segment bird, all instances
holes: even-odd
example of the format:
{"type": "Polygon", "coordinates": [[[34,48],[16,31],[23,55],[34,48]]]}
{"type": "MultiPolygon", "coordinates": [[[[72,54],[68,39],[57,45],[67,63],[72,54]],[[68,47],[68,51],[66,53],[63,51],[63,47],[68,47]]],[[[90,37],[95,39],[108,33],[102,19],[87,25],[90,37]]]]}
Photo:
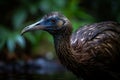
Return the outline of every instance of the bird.
{"type": "Polygon", "coordinates": [[[81,27],[77,30],[73,32],[73,27],[71,22],[66,16],[59,12],[55,11],[54,11],[45,15],[38,21],[28,26],[27,26],[21,30],[21,35],[22,35],[27,32],[39,30],[41,30],[45,31],[49,33],[53,36],[54,44],[56,53],[62,65],[74,74],[78,79],[89,80],[120,80],[120,25],[118,22],[112,21],[108,21],[98,22],[90,24],[85,25],[81,27]]]}

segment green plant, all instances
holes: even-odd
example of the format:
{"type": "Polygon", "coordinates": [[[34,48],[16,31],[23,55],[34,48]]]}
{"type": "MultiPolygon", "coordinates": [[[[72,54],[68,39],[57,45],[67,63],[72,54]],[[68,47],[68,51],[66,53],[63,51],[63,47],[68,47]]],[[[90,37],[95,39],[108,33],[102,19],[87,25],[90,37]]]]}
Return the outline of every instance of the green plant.
{"type": "MultiPolygon", "coordinates": [[[[2,0],[3,4],[1,4],[2,6],[6,5],[7,6],[11,6],[7,8],[6,11],[3,11],[3,20],[0,26],[0,33],[3,34],[0,38],[0,50],[1,50],[6,46],[8,50],[8,51],[12,52],[16,51],[15,50],[16,45],[18,45],[22,48],[24,49],[26,44],[26,41],[20,34],[21,29],[27,25],[28,25],[40,19],[41,16],[43,16],[43,14],[48,13],[52,11],[59,11],[65,14],[72,22],[75,27],[75,30],[81,23],[82,25],[86,23],[93,22],[94,20],[95,19],[88,14],[81,8],[78,5],[78,3],[81,1],[73,0],[68,1],[62,0],[58,1],[54,0],[43,0],[39,1],[39,0],[34,1],[22,0],[17,2],[16,1],[12,1],[10,2],[9,0],[9,5],[7,1],[4,1],[2,0]],[[14,3],[16,2],[16,6],[11,4],[14,3]],[[81,21],[77,21],[80,19],[81,19],[81,21]],[[7,11],[8,9],[8,13],[7,11]],[[7,16],[8,15],[10,16],[7,16]]],[[[33,46],[33,47],[38,45],[39,41],[43,38],[48,41],[52,42],[52,39],[50,35],[46,34],[47,33],[42,34],[42,32],[35,32],[33,36],[31,33],[26,34],[25,36],[26,40],[27,38],[33,46]],[[43,37],[46,36],[48,37],[43,37]]]]}

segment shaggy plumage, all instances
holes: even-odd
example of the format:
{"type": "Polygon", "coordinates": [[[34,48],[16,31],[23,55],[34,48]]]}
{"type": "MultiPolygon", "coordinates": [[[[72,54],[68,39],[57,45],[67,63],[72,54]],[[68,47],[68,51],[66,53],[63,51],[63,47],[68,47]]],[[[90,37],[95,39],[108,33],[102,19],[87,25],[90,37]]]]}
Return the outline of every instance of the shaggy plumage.
{"type": "Polygon", "coordinates": [[[87,25],[79,29],[75,32],[72,35],[72,26],[70,21],[63,15],[57,12],[53,12],[51,13],[46,15],[39,21],[29,26],[28,26],[22,30],[22,34],[28,31],[35,30],[44,30],[50,33],[53,37],[55,45],[55,49],[59,59],[60,59],[60,61],[66,68],[74,73],[78,78],[80,77],[84,79],[85,80],[120,80],[120,24],[111,21],[105,22],[96,23],[89,25],[87,25]]]}

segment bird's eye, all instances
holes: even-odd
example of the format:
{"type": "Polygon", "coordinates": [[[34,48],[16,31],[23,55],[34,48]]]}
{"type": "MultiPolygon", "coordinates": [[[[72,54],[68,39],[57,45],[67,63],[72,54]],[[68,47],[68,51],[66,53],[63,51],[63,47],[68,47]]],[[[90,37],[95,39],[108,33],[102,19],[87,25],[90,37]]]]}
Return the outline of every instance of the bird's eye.
{"type": "Polygon", "coordinates": [[[49,20],[53,23],[55,23],[57,21],[54,19],[49,20]]]}

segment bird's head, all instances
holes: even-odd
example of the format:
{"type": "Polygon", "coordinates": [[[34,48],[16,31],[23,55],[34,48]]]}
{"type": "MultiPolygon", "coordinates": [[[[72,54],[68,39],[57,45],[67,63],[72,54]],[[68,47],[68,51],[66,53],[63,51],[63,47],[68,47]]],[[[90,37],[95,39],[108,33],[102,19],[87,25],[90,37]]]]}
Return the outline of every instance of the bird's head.
{"type": "Polygon", "coordinates": [[[69,20],[63,15],[58,12],[52,12],[46,15],[39,21],[26,27],[22,30],[21,34],[25,34],[23,33],[36,30],[44,30],[48,32],[53,35],[58,34],[65,33],[67,29],[69,32],[66,33],[68,33],[72,31],[72,27],[69,20]]]}

